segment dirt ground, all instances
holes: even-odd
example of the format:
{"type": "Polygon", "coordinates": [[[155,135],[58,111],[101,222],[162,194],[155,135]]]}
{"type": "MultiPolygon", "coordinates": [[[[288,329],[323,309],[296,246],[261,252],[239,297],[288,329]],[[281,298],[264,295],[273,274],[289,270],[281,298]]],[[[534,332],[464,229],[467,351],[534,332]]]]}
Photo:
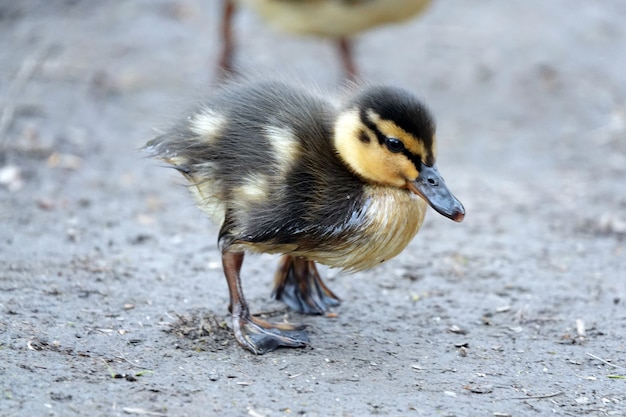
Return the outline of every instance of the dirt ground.
{"type": "MultiPolygon", "coordinates": [[[[406,24],[361,35],[355,50],[363,78],[406,86],[428,102],[438,121],[439,168],[468,213],[464,222],[458,225],[430,211],[423,229],[402,255],[373,270],[352,275],[325,269],[328,284],[343,300],[335,318],[294,315],[269,298],[276,256],[250,256],[244,266],[244,288],[255,312],[308,325],[312,344],[306,349],[284,349],[256,357],[236,345],[228,329],[227,290],[216,245],[216,227],[196,208],[177,174],[141,154],[137,149],[211,88],[219,45],[216,37],[219,1],[182,0],[88,1],[0,0],[0,416],[358,416],[375,415],[460,416],[626,416],[626,3],[621,0],[437,1],[425,15],[406,24]]],[[[332,44],[324,40],[289,37],[269,29],[248,11],[237,15],[238,63],[259,72],[297,74],[333,92],[342,74],[332,44]]]]}

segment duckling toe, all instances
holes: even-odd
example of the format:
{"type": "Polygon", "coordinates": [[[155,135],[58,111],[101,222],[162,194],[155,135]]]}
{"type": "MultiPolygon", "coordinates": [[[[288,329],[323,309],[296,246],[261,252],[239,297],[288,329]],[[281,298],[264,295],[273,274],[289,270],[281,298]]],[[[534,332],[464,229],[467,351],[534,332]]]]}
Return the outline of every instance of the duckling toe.
{"type": "Polygon", "coordinates": [[[305,314],[317,315],[326,313],[330,308],[340,304],[340,300],[323,282],[318,272],[314,262],[301,258],[296,258],[285,254],[281,259],[279,268],[276,274],[274,288],[272,295],[274,299],[282,301],[289,307],[295,311],[305,314]]]}
{"type": "Polygon", "coordinates": [[[251,317],[233,317],[233,329],[238,343],[255,354],[264,354],[280,347],[306,347],[309,341],[308,335],[303,325],[285,324],[287,323],[276,324],[270,323],[259,318],[250,316],[251,317]]]}

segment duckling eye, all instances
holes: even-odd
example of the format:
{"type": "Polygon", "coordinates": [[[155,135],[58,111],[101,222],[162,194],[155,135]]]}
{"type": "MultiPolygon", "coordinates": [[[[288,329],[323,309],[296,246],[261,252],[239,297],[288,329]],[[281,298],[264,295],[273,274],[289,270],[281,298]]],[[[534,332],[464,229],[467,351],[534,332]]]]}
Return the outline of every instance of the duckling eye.
{"type": "Polygon", "coordinates": [[[387,137],[385,140],[385,144],[389,151],[396,153],[402,152],[404,149],[404,145],[402,141],[396,138],[391,137],[387,137]]]}

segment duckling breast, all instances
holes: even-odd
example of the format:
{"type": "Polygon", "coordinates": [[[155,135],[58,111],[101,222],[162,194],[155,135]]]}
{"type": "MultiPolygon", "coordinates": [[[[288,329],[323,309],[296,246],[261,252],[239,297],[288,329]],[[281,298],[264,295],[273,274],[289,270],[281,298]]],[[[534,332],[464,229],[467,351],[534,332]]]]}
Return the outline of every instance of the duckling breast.
{"type": "MultiPolygon", "coordinates": [[[[310,221],[297,221],[298,227],[287,229],[284,225],[273,227],[263,227],[263,234],[254,236],[242,233],[235,245],[244,250],[266,253],[286,253],[296,257],[302,257],[329,266],[354,272],[371,268],[398,255],[410,242],[422,225],[428,205],[421,199],[408,191],[389,187],[365,185],[356,195],[354,204],[340,207],[335,203],[336,213],[310,221]]],[[[296,218],[284,215],[283,221],[296,218]]]]}
{"type": "Polygon", "coordinates": [[[358,228],[353,228],[349,239],[335,251],[330,253],[309,255],[321,263],[351,271],[357,271],[371,268],[396,256],[406,247],[417,233],[423,223],[427,208],[427,204],[419,197],[405,190],[388,187],[365,185],[363,194],[364,208],[361,223],[358,228]]]}

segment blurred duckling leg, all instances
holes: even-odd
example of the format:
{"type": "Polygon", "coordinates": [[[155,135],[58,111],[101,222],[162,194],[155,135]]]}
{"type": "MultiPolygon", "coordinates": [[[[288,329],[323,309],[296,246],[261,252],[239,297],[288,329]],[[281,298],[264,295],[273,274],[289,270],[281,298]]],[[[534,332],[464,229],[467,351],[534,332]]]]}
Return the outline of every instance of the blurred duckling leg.
{"type": "Polygon", "coordinates": [[[250,315],[249,309],[242,292],[240,272],[244,257],[244,252],[236,252],[222,251],[222,262],[230,293],[230,304],[229,309],[231,313],[233,332],[238,343],[255,354],[264,354],[281,346],[288,347],[303,347],[307,345],[308,337],[303,325],[281,324],[274,324],[250,315]]]}
{"type": "Polygon", "coordinates": [[[339,52],[346,76],[347,80],[355,81],[357,78],[357,71],[355,63],[352,54],[352,48],[351,41],[345,37],[341,37],[338,41],[339,52]]]}
{"type": "Polygon", "coordinates": [[[339,305],[340,300],[323,282],[318,272],[314,262],[302,258],[298,258],[287,255],[283,255],[280,260],[279,267],[275,276],[274,288],[272,295],[275,299],[282,301],[295,311],[307,314],[323,314],[328,311],[331,307],[339,305]]]}
{"type": "Polygon", "coordinates": [[[232,22],[236,7],[233,0],[223,0],[223,10],[221,26],[220,30],[222,46],[221,55],[218,64],[218,77],[224,77],[233,74],[234,71],[233,66],[234,42],[232,27],[232,22]]]}

